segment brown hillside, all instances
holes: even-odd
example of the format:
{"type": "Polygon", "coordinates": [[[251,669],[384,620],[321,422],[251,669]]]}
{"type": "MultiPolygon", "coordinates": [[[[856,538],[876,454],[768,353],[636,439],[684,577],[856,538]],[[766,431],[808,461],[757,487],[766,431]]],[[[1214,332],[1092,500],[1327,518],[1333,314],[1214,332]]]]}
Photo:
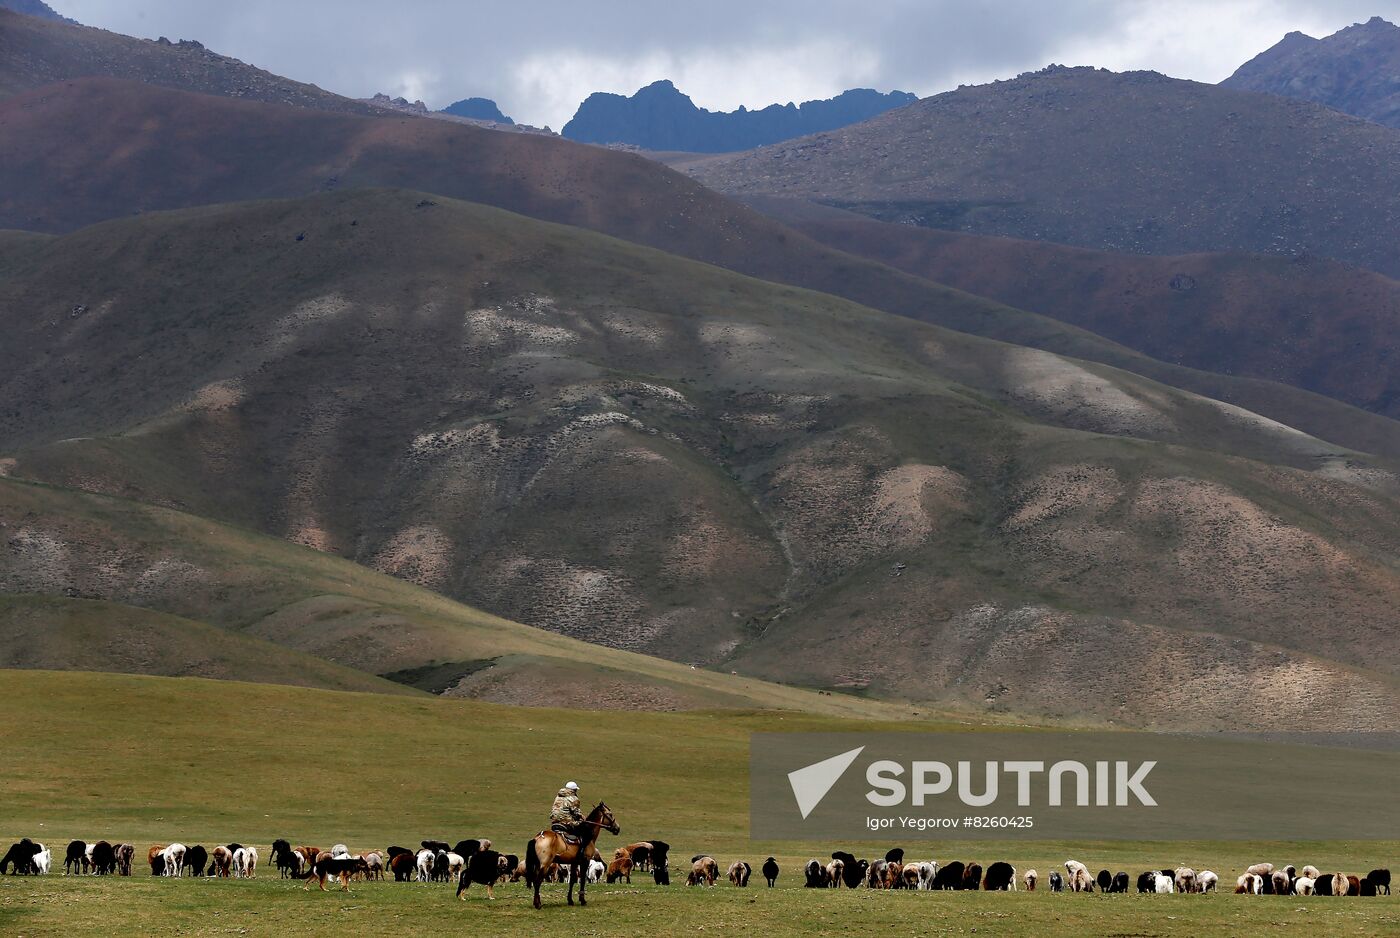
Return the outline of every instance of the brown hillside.
{"type": "Polygon", "coordinates": [[[170,42],[146,40],[54,19],[25,16],[0,7],[0,96],[11,95],[55,82],[87,77],[106,76],[216,95],[355,114],[374,114],[375,107],[264,71],[233,58],[214,53],[195,41],[170,42]]]}
{"type": "Polygon", "coordinates": [[[263,197],[296,196],[353,186],[402,186],[489,204],[543,219],[585,227],[765,279],[807,287],[926,322],[1113,365],[1265,414],[1353,449],[1400,457],[1400,425],[1306,393],[1264,382],[1228,378],[1165,364],[1049,318],[1004,307],[824,246],[642,157],[535,135],[503,134],[445,122],[387,118],[372,120],[216,98],[109,79],[86,79],[49,87],[0,101],[0,226],[60,231],[137,212],[263,197]]]}
{"type": "Polygon", "coordinates": [[[805,208],[783,207],[776,199],[763,204],[783,220],[824,244],[1008,305],[1041,313],[1105,336],[1159,360],[1223,374],[1252,377],[1304,388],[1393,418],[1400,417],[1400,283],[1373,272],[1314,256],[1288,257],[1238,253],[1155,256],[1102,252],[1047,243],[981,236],[878,222],[828,209],[824,216],[805,208]]]}
{"type": "Polygon", "coordinates": [[[1042,72],[938,95],[851,127],[730,156],[706,157],[680,164],[700,180],[726,193],[779,195],[821,201],[888,221],[1111,250],[1164,254],[1229,251],[1320,254],[1400,277],[1400,190],[1400,132],[1311,103],[1168,78],[1152,72],[1113,73],[1096,69],[1053,67],[1042,72]]]}
{"type": "MultiPolygon", "coordinates": [[[[1399,482],[1387,465],[1239,409],[1110,368],[967,336],[567,228],[418,193],[367,190],[289,201],[201,209],[109,223],[55,240],[5,271],[0,300],[13,341],[0,350],[1,438],[9,474],[178,507],[293,539],[568,637],[761,675],[894,697],[1153,725],[1263,725],[1326,696],[1376,726],[1393,710],[1398,653],[1390,610],[1400,597],[1399,482]],[[1241,717],[1259,699],[1281,708],[1241,717]]],[[[289,607],[295,647],[337,639],[313,627],[320,605],[289,607]]],[[[283,635],[280,616],[261,618],[258,637],[283,635]]],[[[368,668],[376,646],[356,643],[354,665],[368,668]]]]}

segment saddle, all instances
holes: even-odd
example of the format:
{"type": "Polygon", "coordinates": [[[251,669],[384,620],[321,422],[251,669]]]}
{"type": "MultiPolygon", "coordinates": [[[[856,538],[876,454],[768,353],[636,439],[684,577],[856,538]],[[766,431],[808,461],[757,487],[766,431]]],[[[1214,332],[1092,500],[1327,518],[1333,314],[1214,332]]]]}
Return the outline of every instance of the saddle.
{"type": "Polygon", "coordinates": [[[568,843],[576,846],[581,843],[581,837],[576,834],[569,826],[561,824],[551,825],[551,830],[561,836],[568,843]]]}

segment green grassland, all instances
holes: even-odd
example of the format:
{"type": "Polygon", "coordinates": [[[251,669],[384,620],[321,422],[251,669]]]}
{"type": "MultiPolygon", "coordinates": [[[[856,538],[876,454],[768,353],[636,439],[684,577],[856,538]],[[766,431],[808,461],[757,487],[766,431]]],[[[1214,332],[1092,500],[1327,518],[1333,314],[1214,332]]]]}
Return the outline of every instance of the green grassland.
{"type": "MultiPolygon", "coordinates": [[[[141,853],[152,842],[218,843],[236,840],[263,846],[264,868],[253,882],[45,877],[0,879],[0,933],[21,935],[373,933],[481,928],[493,934],[675,934],[685,931],[788,934],[910,933],[1191,935],[1256,933],[1281,926],[1306,934],[1373,935],[1400,931],[1400,908],[1393,899],[1101,895],[899,893],[802,890],[797,870],[802,861],[840,846],[870,856],[894,844],[755,843],[747,837],[747,742],[752,730],[898,728],[789,712],[608,713],[503,707],[475,702],[139,676],[0,671],[6,730],[0,839],[32,836],[59,854],[69,839],[129,839],[141,853]],[[474,889],[465,905],[454,902],[450,886],[358,883],[349,895],[308,892],[268,870],[266,845],[276,837],[365,850],[432,837],[487,836],[512,853],[542,824],[554,789],[565,776],[579,779],[587,799],[606,798],[623,829],[602,847],[646,836],[671,842],[674,866],[700,851],[757,865],[771,852],[784,867],[779,889],[662,889],[647,882],[595,887],[588,909],[565,908],[559,887],[548,887],[545,911],[530,910],[521,885],[502,886],[494,903],[474,889]]],[[[1226,883],[1255,861],[1310,863],[1357,873],[1391,862],[1398,844],[902,842],[910,856],[1008,861],[1046,876],[1068,857],[1130,873],[1182,863],[1216,870],[1226,883]]]]}

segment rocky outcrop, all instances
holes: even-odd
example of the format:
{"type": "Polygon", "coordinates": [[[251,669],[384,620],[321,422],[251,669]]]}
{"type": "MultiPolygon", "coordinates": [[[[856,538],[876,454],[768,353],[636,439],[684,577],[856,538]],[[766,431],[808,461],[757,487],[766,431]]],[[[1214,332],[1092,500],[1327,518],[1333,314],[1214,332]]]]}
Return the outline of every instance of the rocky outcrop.
{"type": "Polygon", "coordinates": [[[737,151],[848,126],[918,99],[915,95],[895,90],[885,94],[869,89],[851,89],[831,99],[784,105],[774,104],[754,112],[742,107],[733,112],[712,112],[698,107],[667,79],[644,87],[631,97],[599,92],[589,96],[563,130],[563,136],[582,142],[605,144],[630,144],[644,149],[664,151],[717,152],[737,151]]]}
{"type": "Polygon", "coordinates": [[[441,113],[475,120],[510,125],[514,125],[514,120],[501,112],[495,101],[480,97],[470,97],[456,102],[443,109],[441,113]]]}

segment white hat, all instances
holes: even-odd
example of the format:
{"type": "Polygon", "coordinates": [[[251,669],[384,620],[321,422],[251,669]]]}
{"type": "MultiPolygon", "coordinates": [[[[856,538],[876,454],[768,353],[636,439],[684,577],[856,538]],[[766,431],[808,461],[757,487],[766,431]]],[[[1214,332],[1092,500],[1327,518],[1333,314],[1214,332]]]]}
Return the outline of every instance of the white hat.
{"type": "Polygon", "coordinates": [[[577,783],[573,781],[568,781],[565,786],[566,789],[577,791],[579,787],[577,783]]]}

